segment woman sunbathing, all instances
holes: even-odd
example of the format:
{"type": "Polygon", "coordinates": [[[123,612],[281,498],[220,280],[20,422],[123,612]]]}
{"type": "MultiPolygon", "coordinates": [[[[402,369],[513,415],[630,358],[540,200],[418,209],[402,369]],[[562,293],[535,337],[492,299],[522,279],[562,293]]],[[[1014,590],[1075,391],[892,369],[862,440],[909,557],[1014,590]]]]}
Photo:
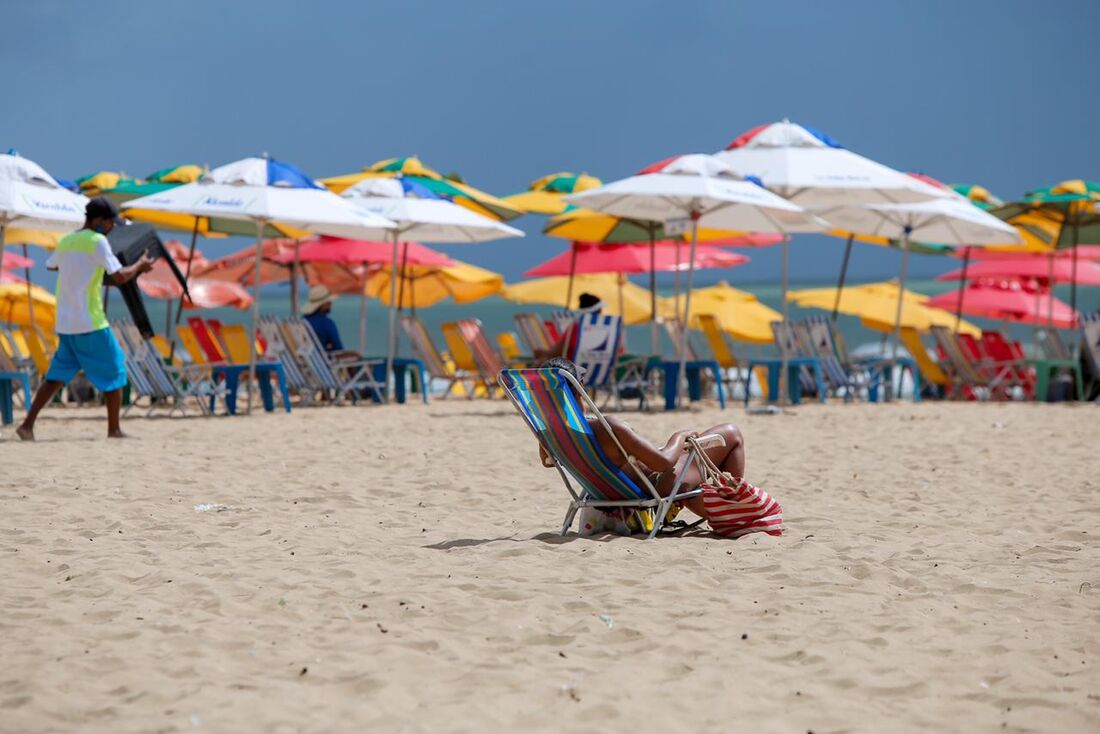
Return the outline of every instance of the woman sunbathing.
{"type": "MultiPolygon", "coordinates": [[[[609,434],[601,421],[591,416],[585,416],[601,448],[610,461],[630,476],[635,476],[626,457],[619,446],[645,466],[640,469],[647,474],[660,495],[666,497],[672,493],[676,477],[682,467],[681,492],[689,491],[699,486],[702,480],[697,464],[693,461],[685,468],[692,455],[685,450],[688,438],[716,434],[722,437],[724,444],[705,449],[707,455],[719,469],[738,478],[744,477],[745,463],[744,441],[741,431],[732,423],[723,423],[700,431],[682,430],[672,434],[663,447],[659,448],[614,415],[604,417],[614,434],[614,438],[609,434]]],[[[553,358],[542,364],[540,368],[554,368],[564,370],[580,381],[579,369],[572,361],[562,358],[553,358]]],[[[685,505],[701,518],[709,519],[702,495],[684,501],[685,505]]],[[[553,467],[555,462],[540,445],[540,457],[544,466],[553,467]]],[[[579,404],[583,407],[585,403],[578,398],[579,404]]]]}

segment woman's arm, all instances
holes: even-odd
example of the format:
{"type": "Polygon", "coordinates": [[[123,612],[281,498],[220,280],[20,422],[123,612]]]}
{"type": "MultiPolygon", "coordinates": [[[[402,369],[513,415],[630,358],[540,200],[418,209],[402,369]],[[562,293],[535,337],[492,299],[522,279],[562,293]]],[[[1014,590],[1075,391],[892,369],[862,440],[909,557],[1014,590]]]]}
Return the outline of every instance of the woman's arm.
{"type": "Polygon", "coordinates": [[[613,416],[605,418],[614,434],[628,454],[645,464],[650,470],[662,472],[673,470],[683,451],[687,437],[698,435],[694,431],[682,430],[673,434],[663,448],[657,448],[645,438],[637,434],[627,425],[613,416]]]}

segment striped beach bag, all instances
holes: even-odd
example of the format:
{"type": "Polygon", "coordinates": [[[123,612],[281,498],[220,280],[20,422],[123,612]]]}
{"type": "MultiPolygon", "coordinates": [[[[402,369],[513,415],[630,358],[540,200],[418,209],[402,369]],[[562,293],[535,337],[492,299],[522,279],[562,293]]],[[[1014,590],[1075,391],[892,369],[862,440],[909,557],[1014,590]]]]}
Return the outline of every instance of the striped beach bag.
{"type": "Polygon", "coordinates": [[[762,489],[756,487],[742,478],[736,478],[718,468],[702,449],[694,445],[694,457],[699,467],[703,480],[699,488],[703,490],[702,498],[707,515],[707,521],[713,531],[722,537],[735,538],[755,532],[764,532],[778,537],[783,531],[783,520],[782,509],[777,500],[762,489]]]}

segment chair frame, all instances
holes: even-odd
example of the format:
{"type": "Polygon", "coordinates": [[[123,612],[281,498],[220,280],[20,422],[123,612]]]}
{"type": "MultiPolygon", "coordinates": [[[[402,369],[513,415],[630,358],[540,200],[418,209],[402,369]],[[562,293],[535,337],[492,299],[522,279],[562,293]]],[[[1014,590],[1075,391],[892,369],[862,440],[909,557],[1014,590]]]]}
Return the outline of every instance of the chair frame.
{"type": "MultiPolygon", "coordinates": [[[[701,496],[702,488],[680,493],[683,473],[692,461],[686,461],[676,473],[673,490],[668,497],[661,497],[643,469],[641,462],[626,451],[595,403],[578,381],[565,370],[502,370],[497,377],[500,387],[509,398],[543,449],[554,461],[554,465],[571,497],[560,535],[566,536],[578,511],[584,508],[618,508],[627,507],[657,510],[653,527],[646,539],[654,538],[662,526],[670,508],[676,502],[701,496]],[[521,401],[515,390],[509,387],[509,381],[515,384],[513,375],[525,372],[553,372],[573,389],[566,391],[570,406],[584,421],[594,454],[609,467],[612,467],[584,416],[589,411],[610,437],[627,461],[636,479],[634,487],[626,487],[638,497],[632,500],[599,500],[588,496],[586,490],[578,490],[570,480],[570,473],[551,447],[546,445],[538,429],[522,406],[521,401]],[[576,400],[579,395],[584,408],[576,400]]],[[[627,479],[635,480],[622,470],[627,479]]],[[[574,477],[579,485],[581,480],[574,477]]]]}

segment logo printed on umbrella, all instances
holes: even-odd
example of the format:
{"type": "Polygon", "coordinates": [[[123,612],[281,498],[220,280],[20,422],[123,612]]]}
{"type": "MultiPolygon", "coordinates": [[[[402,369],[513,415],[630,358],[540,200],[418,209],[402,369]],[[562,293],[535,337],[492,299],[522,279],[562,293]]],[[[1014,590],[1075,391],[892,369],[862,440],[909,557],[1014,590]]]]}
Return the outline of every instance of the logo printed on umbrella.
{"type": "Polygon", "coordinates": [[[43,211],[82,213],[78,208],[70,204],[63,202],[46,201],[35,199],[30,196],[25,194],[23,198],[25,202],[35,209],[43,211]]]}

